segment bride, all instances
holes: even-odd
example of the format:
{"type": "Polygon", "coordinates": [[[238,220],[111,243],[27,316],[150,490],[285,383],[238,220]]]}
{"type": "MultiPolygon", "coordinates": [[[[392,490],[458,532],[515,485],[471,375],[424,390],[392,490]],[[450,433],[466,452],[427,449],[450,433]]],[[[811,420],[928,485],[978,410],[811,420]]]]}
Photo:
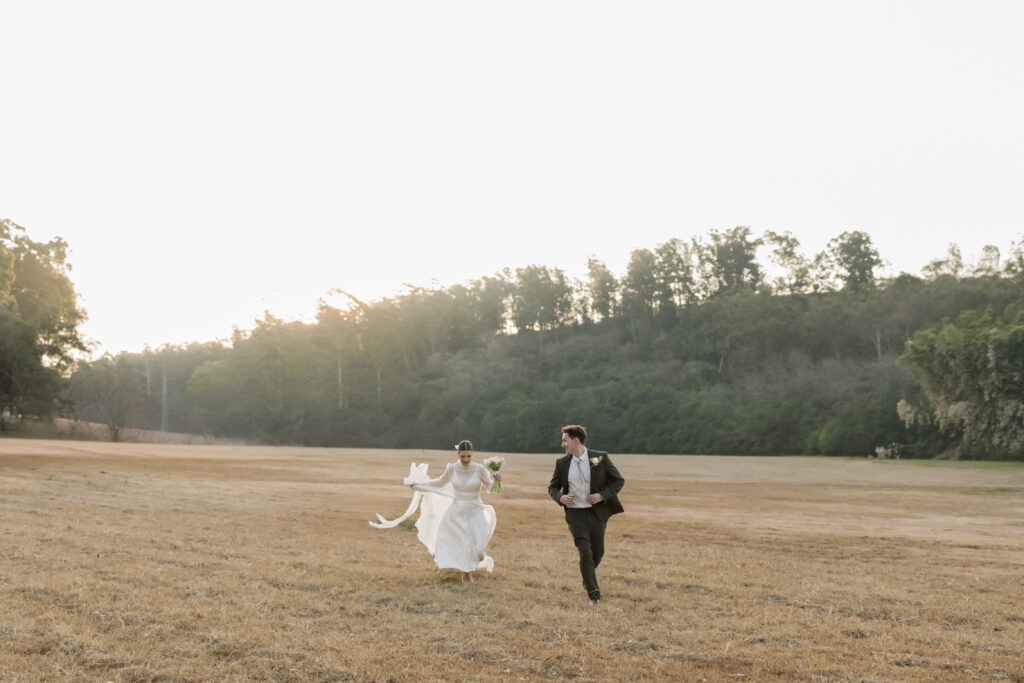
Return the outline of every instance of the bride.
{"type": "Polygon", "coordinates": [[[441,476],[436,479],[427,479],[427,464],[413,464],[405,481],[415,492],[411,504],[403,517],[389,521],[378,515],[378,522],[369,523],[378,528],[392,528],[405,520],[419,507],[420,515],[416,525],[418,537],[434,558],[439,570],[456,570],[462,573],[462,581],[472,580],[472,572],[482,569],[493,572],[494,560],[485,553],[496,524],[496,515],[492,506],[483,504],[480,491],[502,477],[500,472],[491,473],[486,467],[472,461],[473,447],[470,441],[462,439],[456,447],[458,461],[447,464],[441,476]]]}

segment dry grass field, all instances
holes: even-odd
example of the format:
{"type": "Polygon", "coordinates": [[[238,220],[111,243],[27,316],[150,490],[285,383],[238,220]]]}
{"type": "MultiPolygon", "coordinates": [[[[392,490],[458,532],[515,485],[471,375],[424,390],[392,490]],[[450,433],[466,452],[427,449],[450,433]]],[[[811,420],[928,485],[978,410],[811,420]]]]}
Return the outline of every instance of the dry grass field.
{"type": "Polygon", "coordinates": [[[136,444],[0,439],[0,682],[357,681],[1024,681],[1024,467],[1014,466],[858,461],[842,459],[616,456],[627,482],[622,497],[627,512],[609,522],[608,553],[599,571],[605,596],[599,608],[588,606],[562,515],[545,493],[555,454],[506,456],[505,492],[488,498],[499,514],[492,550],[497,570],[468,584],[440,578],[410,529],[373,530],[367,523],[377,512],[391,518],[403,512],[410,496],[401,483],[411,461],[429,462],[434,475],[454,455],[446,452],[136,444]]]}

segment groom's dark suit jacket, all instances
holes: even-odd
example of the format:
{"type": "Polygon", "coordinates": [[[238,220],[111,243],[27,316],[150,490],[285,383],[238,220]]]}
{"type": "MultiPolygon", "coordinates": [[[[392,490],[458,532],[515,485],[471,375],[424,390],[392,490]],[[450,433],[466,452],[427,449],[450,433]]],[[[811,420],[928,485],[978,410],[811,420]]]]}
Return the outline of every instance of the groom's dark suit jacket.
{"type": "MultiPolygon", "coordinates": [[[[617,496],[624,484],[624,479],[605,452],[588,449],[587,459],[590,464],[590,493],[601,493],[604,501],[593,506],[594,511],[602,521],[606,521],[611,515],[623,512],[623,508],[617,496]],[[593,464],[594,457],[600,460],[597,464],[593,464]]],[[[573,459],[570,454],[556,460],[554,473],[549,486],[549,494],[558,504],[561,496],[569,492],[569,468],[573,459]]]]}

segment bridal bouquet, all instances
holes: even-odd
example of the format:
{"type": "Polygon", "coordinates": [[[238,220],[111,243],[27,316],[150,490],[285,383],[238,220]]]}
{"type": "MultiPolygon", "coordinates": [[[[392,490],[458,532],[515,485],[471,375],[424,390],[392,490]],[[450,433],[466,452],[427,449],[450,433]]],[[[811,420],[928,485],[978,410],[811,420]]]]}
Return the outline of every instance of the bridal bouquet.
{"type": "MultiPolygon", "coordinates": [[[[482,464],[492,472],[495,473],[499,472],[504,462],[504,458],[497,456],[492,456],[483,460],[482,464]]],[[[490,489],[491,492],[502,492],[502,483],[495,479],[490,489]]]]}

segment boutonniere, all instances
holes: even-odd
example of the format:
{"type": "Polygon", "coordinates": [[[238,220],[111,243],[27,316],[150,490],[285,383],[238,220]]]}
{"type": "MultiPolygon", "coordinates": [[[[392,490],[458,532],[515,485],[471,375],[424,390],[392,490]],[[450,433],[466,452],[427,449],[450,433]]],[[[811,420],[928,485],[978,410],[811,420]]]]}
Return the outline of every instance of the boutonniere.
{"type": "Polygon", "coordinates": [[[597,466],[602,461],[603,457],[604,456],[596,456],[590,458],[590,462],[592,466],[597,466]]]}

